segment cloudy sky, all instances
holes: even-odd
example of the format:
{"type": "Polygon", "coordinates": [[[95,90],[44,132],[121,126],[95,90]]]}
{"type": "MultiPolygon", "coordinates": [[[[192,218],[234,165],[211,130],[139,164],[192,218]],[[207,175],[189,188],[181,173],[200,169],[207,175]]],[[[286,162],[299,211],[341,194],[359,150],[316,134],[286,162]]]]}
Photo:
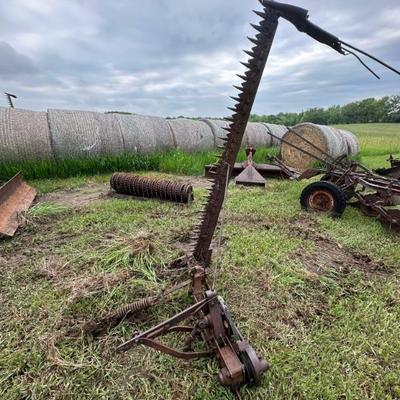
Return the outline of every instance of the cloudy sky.
{"type": "MultiPolygon", "coordinates": [[[[259,19],[251,10],[262,8],[257,0],[115,0],[15,0],[0,2],[0,90],[18,94],[16,105],[21,108],[40,110],[55,108],[90,110],[122,110],[145,114],[167,116],[227,116],[226,106],[231,105],[228,96],[236,94],[231,85],[239,83],[234,74],[244,71],[239,62],[247,59],[241,49],[251,47],[245,36],[256,34],[249,24],[259,19]]],[[[281,111],[299,111],[310,107],[340,104],[367,97],[400,94],[400,77],[370,62],[383,79],[378,81],[371,75],[352,57],[344,57],[300,33],[286,21],[281,21],[268,65],[253,111],[260,114],[269,114],[281,111]]],[[[311,20],[343,39],[376,55],[400,68],[400,0],[286,0],[310,10],[311,20]]],[[[5,100],[0,96],[0,105],[6,105],[5,100]]]]}

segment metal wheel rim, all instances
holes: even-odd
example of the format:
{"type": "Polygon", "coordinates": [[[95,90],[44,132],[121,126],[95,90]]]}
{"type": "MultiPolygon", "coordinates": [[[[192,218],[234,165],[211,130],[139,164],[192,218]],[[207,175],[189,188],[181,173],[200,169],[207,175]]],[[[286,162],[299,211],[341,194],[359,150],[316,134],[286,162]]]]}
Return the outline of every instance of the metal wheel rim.
{"type": "Polygon", "coordinates": [[[309,196],[308,201],[308,207],[314,211],[323,212],[327,213],[333,210],[335,202],[333,195],[329,192],[324,190],[319,190],[314,192],[309,196]]]}

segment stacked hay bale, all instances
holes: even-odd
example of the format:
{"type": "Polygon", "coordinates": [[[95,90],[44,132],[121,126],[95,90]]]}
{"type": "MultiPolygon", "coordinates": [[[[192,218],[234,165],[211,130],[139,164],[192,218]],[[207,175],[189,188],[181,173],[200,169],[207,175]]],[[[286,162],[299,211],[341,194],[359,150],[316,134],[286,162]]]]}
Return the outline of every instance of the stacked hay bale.
{"type": "Polygon", "coordinates": [[[169,125],[165,119],[159,117],[136,115],[112,114],[117,121],[118,121],[122,134],[125,152],[130,153],[134,152],[136,153],[147,154],[167,151],[175,147],[174,140],[169,125]]]}
{"type": "MultiPolygon", "coordinates": [[[[346,155],[354,155],[358,153],[359,147],[357,138],[350,132],[326,126],[318,125],[311,123],[301,123],[292,128],[300,137],[288,130],[283,137],[284,141],[294,145],[319,158],[324,160],[328,159],[327,154],[332,158],[336,158],[346,155]],[[314,146],[301,139],[301,137],[312,143],[314,146]],[[314,147],[315,145],[319,150],[314,147]]],[[[281,148],[281,157],[283,162],[290,167],[294,168],[299,171],[303,171],[311,166],[316,162],[315,158],[293,147],[286,143],[282,143],[281,148]]]]}
{"type": "Polygon", "coordinates": [[[99,139],[101,151],[101,155],[111,155],[120,154],[125,151],[124,142],[121,126],[118,120],[114,114],[108,114],[96,113],[95,117],[99,126],[99,139]]]}
{"type": "Polygon", "coordinates": [[[269,137],[271,138],[271,142],[270,146],[273,147],[280,147],[282,142],[278,139],[283,137],[287,131],[287,127],[283,125],[274,124],[268,123],[264,123],[262,124],[266,127],[269,137]],[[270,135],[271,132],[273,136],[270,135]]]}
{"type": "Polygon", "coordinates": [[[69,158],[90,156],[94,157],[102,154],[101,148],[100,129],[99,120],[95,112],[69,110],[62,110],[48,109],[48,118],[51,135],[54,154],[56,158],[69,158]]]}
{"type": "MultiPolygon", "coordinates": [[[[163,152],[175,149],[180,149],[188,152],[207,151],[222,145],[227,134],[226,128],[230,125],[227,120],[195,120],[182,118],[174,119],[166,119],[158,117],[131,114],[111,113],[102,113],[87,111],[49,109],[47,113],[8,108],[0,108],[0,161],[14,161],[57,158],[62,159],[81,157],[97,157],[105,155],[115,155],[125,153],[136,153],[145,154],[163,152]]],[[[280,136],[285,127],[279,125],[256,123],[248,123],[242,146],[264,147],[279,146],[279,141],[271,138],[269,131],[273,132],[275,136],[280,136]]]]}
{"type": "Polygon", "coordinates": [[[215,140],[214,135],[208,124],[203,121],[181,118],[177,119],[172,119],[166,120],[169,125],[175,141],[176,148],[187,152],[204,151],[213,149],[215,145],[215,140]]]}
{"type": "Polygon", "coordinates": [[[271,137],[268,132],[265,126],[261,123],[249,123],[246,129],[242,144],[245,147],[271,147],[272,142],[271,137]]]}
{"type": "MultiPolygon", "coordinates": [[[[280,141],[272,137],[269,132],[272,132],[275,136],[282,137],[287,130],[285,126],[281,125],[261,123],[248,123],[242,144],[243,147],[253,146],[254,147],[280,147],[280,141]]],[[[223,138],[226,138],[227,132],[224,128],[229,127],[229,122],[225,120],[216,120],[204,119],[203,121],[209,125],[216,138],[216,145],[220,146],[224,144],[223,138]]]]}
{"type": "Polygon", "coordinates": [[[47,118],[47,113],[43,112],[37,112],[26,110],[0,107],[0,161],[13,161],[36,160],[47,159],[52,157],[50,135],[47,118]]]}
{"type": "Polygon", "coordinates": [[[228,128],[230,124],[229,122],[225,120],[209,119],[203,119],[200,121],[202,121],[207,124],[210,128],[214,136],[214,145],[215,147],[224,145],[224,139],[226,138],[227,134],[226,128],[228,128]]]}

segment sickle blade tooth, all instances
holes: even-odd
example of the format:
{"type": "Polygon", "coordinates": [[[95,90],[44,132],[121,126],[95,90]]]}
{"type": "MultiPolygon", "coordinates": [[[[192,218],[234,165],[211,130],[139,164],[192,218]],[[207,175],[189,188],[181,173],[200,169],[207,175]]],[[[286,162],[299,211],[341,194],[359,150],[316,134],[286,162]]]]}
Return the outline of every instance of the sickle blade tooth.
{"type": "Polygon", "coordinates": [[[254,10],[253,11],[254,13],[262,18],[266,18],[267,14],[266,16],[266,13],[260,11],[254,10]]]}
{"type": "Polygon", "coordinates": [[[246,62],[240,62],[242,65],[249,69],[251,68],[251,64],[250,64],[246,62]]]}
{"type": "Polygon", "coordinates": [[[257,30],[257,31],[262,33],[263,32],[263,28],[261,26],[257,25],[251,23],[250,25],[256,30],[257,30]]]}
{"type": "Polygon", "coordinates": [[[237,111],[237,107],[227,107],[227,109],[236,113],[237,111]]]}
{"type": "Polygon", "coordinates": [[[243,52],[251,57],[251,58],[255,56],[254,52],[246,50],[243,50],[243,52]]]}
{"type": "Polygon", "coordinates": [[[241,86],[233,85],[234,88],[242,92],[244,88],[241,86]]]}
{"type": "Polygon", "coordinates": [[[240,102],[242,100],[238,97],[232,96],[230,96],[230,98],[237,102],[240,102]]]}
{"type": "Polygon", "coordinates": [[[237,74],[235,75],[237,76],[241,79],[245,81],[249,80],[248,79],[245,75],[237,74]]]}
{"type": "Polygon", "coordinates": [[[258,40],[254,38],[250,37],[247,37],[248,40],[254,44],[258,46],[260,44],[258,40]]]}

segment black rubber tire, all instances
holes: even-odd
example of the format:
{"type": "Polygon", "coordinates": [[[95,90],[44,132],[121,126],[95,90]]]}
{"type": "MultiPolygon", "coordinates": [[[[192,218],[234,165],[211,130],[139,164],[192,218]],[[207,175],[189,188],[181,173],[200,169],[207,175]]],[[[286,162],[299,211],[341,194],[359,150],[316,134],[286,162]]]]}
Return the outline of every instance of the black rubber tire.
{"type": "Polygon", "coordinates": [[[329,193],[333,200],[333,206],[326,214],[332,217],[340,217],[343,213],[346,207],[346,199],[344,194],[342,190],[334,184],[328,181],[318,181],[320,182],[315,182],[307,186],[302,192],[300,198],[300,203],[303,209],[310,211],[318,211],[310,207],[309,202],[310,197],[314,194],[319,191],[323,191],[329,193]]]}

